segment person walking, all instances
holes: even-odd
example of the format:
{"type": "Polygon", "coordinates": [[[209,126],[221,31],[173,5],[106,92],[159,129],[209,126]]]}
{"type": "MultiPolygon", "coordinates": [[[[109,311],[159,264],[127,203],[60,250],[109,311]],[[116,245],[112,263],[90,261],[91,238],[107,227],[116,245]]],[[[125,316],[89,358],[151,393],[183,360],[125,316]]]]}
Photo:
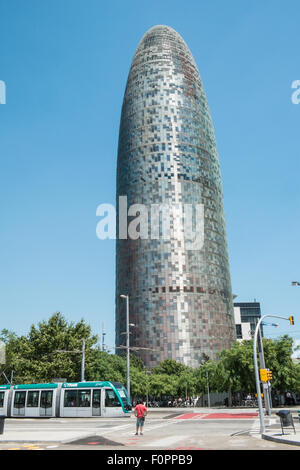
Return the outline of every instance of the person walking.
{"type": "Polygon", "coordinates": [[[136,406],[134,410],[134,414],[136,417],[137,418],[136,423],[136,433],[134,434],[138,435],[139,427],[140,429],[140,435],[143,435],[143,428],[145,420],[145,416],[146,416],[148,411],[146,407],[141,400],[139,401],[138,401],[136,406]]]}

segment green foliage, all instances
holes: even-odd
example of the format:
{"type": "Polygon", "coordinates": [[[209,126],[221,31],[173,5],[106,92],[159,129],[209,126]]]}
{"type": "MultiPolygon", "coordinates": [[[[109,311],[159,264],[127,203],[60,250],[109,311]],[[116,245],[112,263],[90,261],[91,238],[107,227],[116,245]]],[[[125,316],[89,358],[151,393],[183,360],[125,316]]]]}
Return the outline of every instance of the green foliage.
{"type": "Polygon", "coordinates": [[[182,364],[175,361],[176,360],[168,359],[163,360],[158,366],[153,369],[153,374],[157,374],[180,375],[185,370],[186,366],[182,365],[182,364]]]}
{"type": "Polygon", "coordinates": [[[102,351],[98,348],[92,349],[90,353],[86,352],[86,357],[90,356],[90,361],[86,364],[85,375],[86,380],[95,380],[100,381],[109,380],[123,383],[124,385],[126,382],[126,364],[123,358],[116,355],[112,355],[102,351]]]}
{"type": "MultiPolygon", "coordinates": [[[[249,392],[256,392],[253,355],[253,340],[249,341],[236,342],[230,350],[225,350],[220,353],[218,367],[224,370],[220,373],[221,379],[219,383],[219,391],[226,390],[249,392]]],[[[273,374],[272,389],[281,392],[288,390],[300,391],[300,384],[299,380],[300,368],[299,364],[294,364],[291,357],[293,350],[293,339],[286,335],[275,340],[263,339],[263,346],[266,368],[272,370],[273,374]]],[[[259,365],[259,357],[258,359],[258,367],[259,365]]]]}
{"type": "Polygon", "coordinates": [[[294,363],[291,357],[293,350],[293,340],[287,334],[275,340],[263,339],[263,344],[266,366],[271,370],[273,374],[272,389],[283,393],[286,390],[300,391],[300,365],[294,363]]]}
{"type": "MultiPolygon", "coordinates": [[[[79,323],[67,322],[60,312],[51,316],[48,321],[42,321],[36,326],[32,325],[27,336],[18,336],[13,332],[3,329],[0,334],[0,340],[5,341],[7,362],[5,372],[8,377],[14,370],[14,383],[47,382],[59,377],[71,381],[79,381],[81,374],[81,350],[82,340],[85,339],[85,380],[110,380],[120,382],[126,385],[126,357],[103,352],[97,344],[98,338],[92,334],[90,326],[85,323],[83,319],[79,323]]],[[[194,396],[206,393],[208,382],[210,391],[234,391],[256,392],[253,358],[253,340],[249,341],[235,342],[231,349],[222,351],[219,355],[218,361],[214,362],[207,357],[197,368],[193,369],[170,359],[164,360],[149,373],[137,355],[130,355],[130,370],[131,396],[172,397],[194,396]]],[[[284,336],[276,340],[263,339],[263,344],[266,367],[273,371],[272,389],[281,392],[288,390],[300,392],[300,365],[293,362],[291,358],[293,345],[292,337],[284,336]]],[[[0,384],[5,382],[1,375],[0,384]]]]}
{"type": "Polygon", "coordinates": [[[177,383],[178,384],[177,389],[177,395],[182,396],[195,396],[198,390],[200,388],[196,386],[198,385],[197,377],[194,370],[189,368],[188,368],[182,372],[179,376],[177,383]]]}
{"type": "MultiPolygon", "coordinates": [[[[85,339],[87,350],[93,346],[97,340],[97,336],[91,336],[91,328],[85,324],[83,320],[76,324],[70,323],[69,325],[60,313],[54,313],[49,320],[40,322],[37,327],[32,325],[28,335],[18,337],[12,333],[3,330],[1,336],[7,345],[7,366],[14,371],[14,382],[44,382],[56,377],[66,378],[70,381],[80,379],[81,359],[81,355],[77,353],[69,353],[57,352],[61,350],[74,351],[81,350],[82,339],[85,339]]],[[[89,363],[89,355],[87,355],[87,363],[89,363]]]]}
{"type": "Polygon", "coordinates": [[[166,396],[176,396],[178,388],[178,377],[175,375],[170,375],[162,373],[155,373],[150,376],[150,385],[151,395],[157,398],[160,398],[166,396]]]}
{"type": "Polygon", "coordinates": [[[237,391],[243,390],[245,392],[255,391],[255,382],[253,356],[253,341],[246,341],[238,342],[236,341],[230,350],[224,350],[219,355],[220,360],[218,365],[219,373],[219,390],[222,391],[228,390],[237,391]]]}

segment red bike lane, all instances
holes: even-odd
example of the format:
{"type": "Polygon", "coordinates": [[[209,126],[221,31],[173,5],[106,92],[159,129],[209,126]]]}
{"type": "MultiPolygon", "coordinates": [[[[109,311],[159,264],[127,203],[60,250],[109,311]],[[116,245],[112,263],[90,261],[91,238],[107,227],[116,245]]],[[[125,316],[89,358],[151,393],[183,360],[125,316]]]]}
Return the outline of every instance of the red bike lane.
{"type": "Polygon", "coordinates": [[[175,419],[252,419],[258,416],[258,412],[254,412],[250,413],[251,412],[237,413],[226,413],[222,412],[224,413],[185,413],[181,415],[174,418],[175,419]]]}

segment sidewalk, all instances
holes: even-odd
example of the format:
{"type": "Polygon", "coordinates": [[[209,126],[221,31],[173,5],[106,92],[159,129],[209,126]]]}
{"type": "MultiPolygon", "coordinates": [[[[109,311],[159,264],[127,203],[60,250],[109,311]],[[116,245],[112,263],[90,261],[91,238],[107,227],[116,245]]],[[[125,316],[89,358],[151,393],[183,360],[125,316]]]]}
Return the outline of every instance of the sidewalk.
{"type": "Polygon", "coordinates": [[[290,409],[291,414],[293,418],[294,428],[295,426],[295,432],[292,426],[287,427],[283,427],[283,432],[280,423],[280,418],[276,414],[280,409],[272,410],[272,416],[264,416],[265,424],[265,432],[260,436],[264,439],[282,443],[300,446],[300,424],[298,416],[298,410],[290,409]]]}
{"type": "MultiPolygon", "coordinates": [[[[265,431],[261,436],[262,439],[271,440],[276,442],[300,446],[300,424],[298,416],[298,410],[300,410],[300,406],[294,406],[296,407],[284,408],[273,408],[271,416],[264,415],[265,431]],[[295,430],[291,427],[283,428],[284,435],[282,432],[280,417],[275,414],[282,409],[289,409],[292,415],[295,430]]],[[[230,408],[196,408],[190,407],[192,408],[150,408],[149,410],[148,419],[149,417],[161,414],[170,417],[174,412],[174,416],[177,414],[183,414],[189,412],[195,413],[196,412],[210,413],[210,414],[218,412],[237,414],[244,412],[259,412],[258,408],[238,408],[240,407],[230,408]]],[[[259,428],[259,413],[257,417],[258,425],[257,433],[260,433],[259,428]]]]}

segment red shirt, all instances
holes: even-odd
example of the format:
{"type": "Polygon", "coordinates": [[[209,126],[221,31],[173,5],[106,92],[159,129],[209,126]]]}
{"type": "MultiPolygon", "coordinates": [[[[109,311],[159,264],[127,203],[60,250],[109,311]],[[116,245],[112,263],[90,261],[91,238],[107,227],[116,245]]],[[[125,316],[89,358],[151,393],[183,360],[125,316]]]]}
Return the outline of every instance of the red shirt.
{"type": "Polygon", "coordinates": [[[142,404],[137,404],[139,405],[136,405],[135,409],[137,418],[141,418],[147,410],[146,406],[142,404]]]}

